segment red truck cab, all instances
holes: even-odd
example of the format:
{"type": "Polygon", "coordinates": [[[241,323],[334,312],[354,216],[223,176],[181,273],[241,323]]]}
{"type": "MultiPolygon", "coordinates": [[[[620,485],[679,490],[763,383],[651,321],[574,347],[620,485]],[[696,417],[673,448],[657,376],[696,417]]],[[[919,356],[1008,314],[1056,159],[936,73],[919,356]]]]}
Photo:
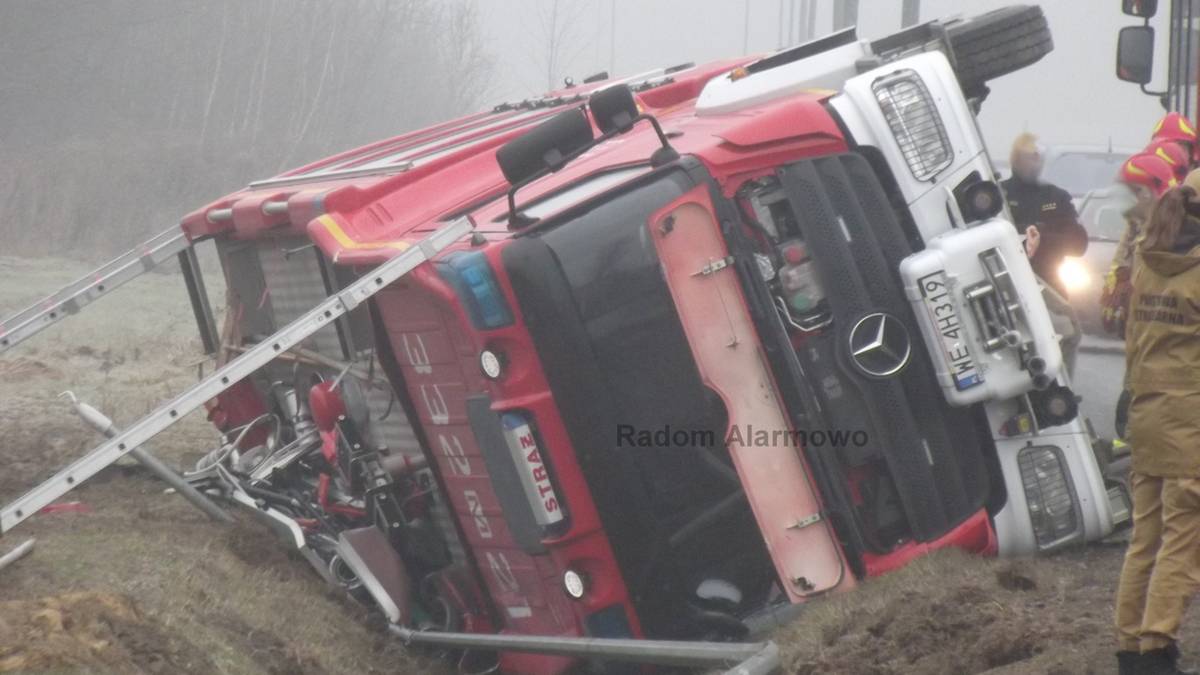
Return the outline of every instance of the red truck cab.
{"type": "MultiPolygon", "coordinates": [[[[285,194],[257,191],[237,197],[232,224],[238,230],[238,212],[263,213],[265,201],[287,199],[289,213],[313,208],[296,196],[319,195],[324,213],[310,220],[306,233],[330,261],[349,266],[374,266],[451,218],[466,216],[476,224],[475,236],[376,296],[373,307],[377,351],[439,481],[488,606],[458,609],[487,617],[479,626],[520,634],[739,639],[795,601],[853,586],[856,578],[896,567],[925,550],[951,544],[986,554],[996,547],[984,505],[989,491],[981,449],[954,481],[961,495],[935,504],[902,485],[886,448],[887,422],[826,414],[795,366],[821,364],[823,329],[796,331],[781,323],[763,272],[782,244],[800,237],[793,208],[778,199],[781,170],[843,167],[869,180],[874,210],[887,204],[887,194],[864,158],[854,155],[820,91],[721,115],[697,116],[685,70],[657,97],[647,88],[637,103],[655,117],[680,158],[656,167],[649,161],[661,144],[652,126],[644,123],[591,148],[559,170],[522,187],[517,199],[525,225],[512,229],[508,189],[490,148],[460,151],[442,172],[326,183],[285,194]],[[775,213],[776,241],[765,235],[760,213],[775,213]],[[416,199],[437,187],[440,209],[416,199]],[[816,437],[846,435],[839,443],[816,437]]],[[[504,667],[521,671],[548,667],[541,657],[508,654],[504,667]]],[[[873,387],[867,377],[838,386],[873,387]]],[[[936,452],[963,451],[943,441],[936,452]]],[[[324,167],[307,169],[317,181],[324,167]]]]}

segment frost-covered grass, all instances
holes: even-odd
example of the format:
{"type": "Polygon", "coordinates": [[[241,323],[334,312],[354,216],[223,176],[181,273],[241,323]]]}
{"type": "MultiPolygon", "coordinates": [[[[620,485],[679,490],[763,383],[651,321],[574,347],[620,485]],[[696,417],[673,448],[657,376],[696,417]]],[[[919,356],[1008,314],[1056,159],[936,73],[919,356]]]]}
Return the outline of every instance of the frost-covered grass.
{"type": "MultiPolygon", "coordinates": [[[[126,458],[119,467],[104,472],[63,498],[82,501],[92,512],[36,515],[0,540],[1,551],[35,535],[39,541],[33,554],[0,573],[0,599],[58,603],[62,593],[85,592],[129,598],[141,611],[141,619],[172,638],[147,656],[145,644],[109,644],[126,652],[83,663],[59,663],[68,672],[116,671],[254,673],[342,673],[425,672],[430,666],[407,653],[367,618],[367,613],[324,585],[301,559],[289,556],[268,531],[249,521],[232,526],[212,523],[126,458]],[[157,659],[171,662],[151,669],[157,659]]],[[[203,354],[181,276],[168,263],[167,271],[148,274],[0,356],[0,502],[6,503],[99,443],[100,437],[81,422],[59,393],[68,389],[126,426],[196,380],[203,354]]],[[[68,260],[0,258],[0,316],[8,315],[87,271],[87,267],[68,260]]],[[[174,465],[190,464],[217,439],[202,410],[187,417],[149,444],[157,456],[174,465]]],[[[0,603],[0,624],[19,626],[25,619],[3,613],[27,611],[29,603],[0,603]]],[[[19,644],[4,644],[5,631],[0,631],[0,665],[7,650],[37,648],[38,641],[23,634],[19,644]]],[[[215,309],[223,293],[218,273],[206,275],[215,309]]],[[[137,630],[121,634],[136,642],[137,630]]],[[[79,598],[63,606],[79,608],[79,598]]]]}

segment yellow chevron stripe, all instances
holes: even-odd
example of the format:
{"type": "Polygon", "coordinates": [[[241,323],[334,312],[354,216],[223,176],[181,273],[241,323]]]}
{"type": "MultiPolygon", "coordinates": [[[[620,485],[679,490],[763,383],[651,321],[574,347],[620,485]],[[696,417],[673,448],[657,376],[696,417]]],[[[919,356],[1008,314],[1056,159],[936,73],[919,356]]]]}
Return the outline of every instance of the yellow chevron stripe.
{"type": "Polygon", "coordinates": [[[402,241],[368,242],[359,242],[349,237],[331,215],[325,214],[317,218],[318,222],[322,224],[339,245],[346,249],[370,250],[388,248],[403,252],[412,246],[406,242],[402,241]]]}

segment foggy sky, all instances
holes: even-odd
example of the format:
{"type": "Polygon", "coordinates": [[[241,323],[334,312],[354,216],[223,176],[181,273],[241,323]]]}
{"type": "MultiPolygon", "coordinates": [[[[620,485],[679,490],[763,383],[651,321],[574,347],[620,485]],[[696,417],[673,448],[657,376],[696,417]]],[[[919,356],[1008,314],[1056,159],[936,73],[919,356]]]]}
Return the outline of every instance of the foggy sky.
{"type": "MultiPolygon", "coordinates": [[[[1045,143],[1069,143],[1143,147],[1163,110],[1157,100],[1141,93],[1136,85],[1117,81],[1114,74],[1117,29],[1138,21],[1120,14],[1120,0],[1048,0],[1041,2],[1054,36],[1056,50],[1033,66],[990,83],[993,92],[984,105],[980,123],[993,156],[1006,156],[1011,139],[1024,129],[1039,134],[1045,143]]],[[[780,47],[780,4],[778,0],[749,1],[749,24],[745,22],[747,3],[739,0],[558,0],[559,13],[571,16],[570,27],[559,31],[567,64],[558,69],[556,81],[569,74],[577,80],[613,65],[612,75],[625,75],[688,61],[701,62],[748,53],[767,51],[780,47]],[[614,4],[616,31],[610,31],[614,4]]],[[[509,0],[480,3],[486,46],[496,62],[492,98],[497,101],[525,98],[544,91],[548,82],[544,53],[531,46],[545,43],[547,30],[542,29],[556,0],[509,0]]],[[[900,0],[860,0],[859,37],[877,38],[899,30],[900,0]]],[[[1001,0],[921,0],[921,21],[960,13],[972,15],[1015,3],[1001,0]]],[[[817,35],[832,29],[832,0],[818,0],[817,35]]],[[[1165,43],[1165,6],[1157,20],[1160,42],[1165,43]]],[[[1160,57],[1155,74],[1165,79],[1164,59],[1160,57]]]]}

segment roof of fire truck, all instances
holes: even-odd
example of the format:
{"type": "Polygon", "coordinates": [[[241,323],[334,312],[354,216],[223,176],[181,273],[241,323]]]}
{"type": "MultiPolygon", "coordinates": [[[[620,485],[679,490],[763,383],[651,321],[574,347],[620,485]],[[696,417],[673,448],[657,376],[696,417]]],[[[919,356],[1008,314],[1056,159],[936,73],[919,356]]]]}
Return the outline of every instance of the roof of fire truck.
{"type": "MultiPolygon", "coordinates": [[[[615,83],[608,80],[555,91],[538,100],[498,106],[492,111],[471,115],[351,150],[250,185],[184,217],[182,227],[192,239],[212,234],[247,239],[270,236],[306,234],[339,264],[375,264],[390,257],[446,220],[469,214],[478,231],[491,238],[508,238],[507,183],[495,158],[500,146],[566,109],[586,103],[588,95],[615,83]]],[[[706,83],[754,60],[744,57],[697,66],[679,67],[616,81],[630,84],[642,109],[656,117],[679,154],[698,156],[718,179],[759,168],[774,154],[789,157],[835,152],[846,147],[840,130],[821,104],[833,91],[806,91],[721,114],[697,114],[696,101],[706,83]]],[[[581,182],[595,183],[594,194],[650,169],[649,158],[660,142],[651,125],[639,123],[630,131],[593,147],[562,169],[519,189],[518,206],[545,205],[543,216],[552,214],[556,195],[581,182]]]]}

